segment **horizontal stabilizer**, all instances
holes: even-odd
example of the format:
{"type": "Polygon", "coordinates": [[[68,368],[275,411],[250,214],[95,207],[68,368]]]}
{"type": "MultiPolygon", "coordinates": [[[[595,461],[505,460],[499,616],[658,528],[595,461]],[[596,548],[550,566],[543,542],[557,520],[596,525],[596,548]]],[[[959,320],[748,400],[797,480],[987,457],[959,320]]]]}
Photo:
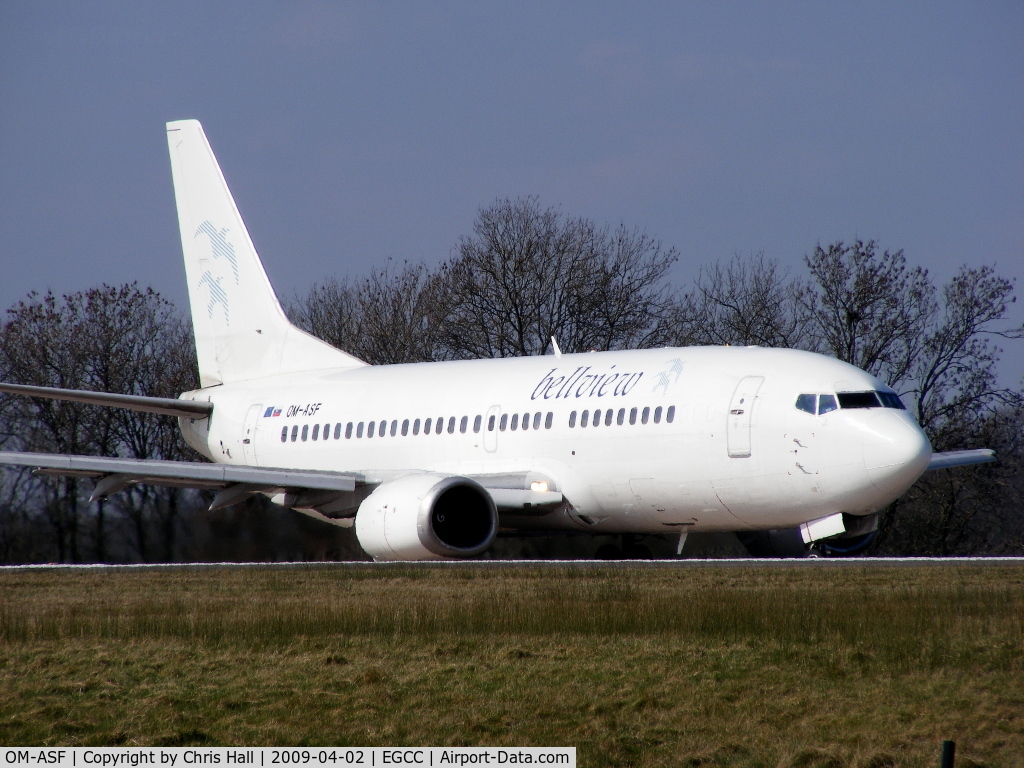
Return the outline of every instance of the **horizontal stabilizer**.
{"type": "Polygon", "coordinates": [[[0,392],[36,397],[64,400],[102,406],[116,407],[183,418],[200,419],[208,417],[213,409],[212,403],[196,401],[108,393],[14,384],[0,382],[0,392]]]}
{"type": "Polygon", "coordinates": [[[930,470],[985,463],[997,461],[995,453],[992,449],[976,449],[957,451],[933,453],[927,469],[930,470]]]}

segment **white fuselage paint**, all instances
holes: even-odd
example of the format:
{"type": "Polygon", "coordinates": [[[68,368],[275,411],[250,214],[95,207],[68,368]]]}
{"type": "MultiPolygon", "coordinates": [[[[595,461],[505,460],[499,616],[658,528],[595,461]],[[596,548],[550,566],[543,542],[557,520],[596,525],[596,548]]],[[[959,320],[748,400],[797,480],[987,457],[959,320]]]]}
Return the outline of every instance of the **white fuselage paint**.
{"type": "Polygon", "coordinates": [[[786,528],[839,512],[861,515],[877,511],[907,490],[926,468],[932,451],[927,439],[908,411],[887,408],[842,409],[815,416],[794,407],[798,394],[887,389],[879,380],[850,365],[819,355],[794,350],[730,347],[694,347],[366,367],[283,375],[211,387],[182,396],[215,403],[213,422],[182,420],[186,441],[214,461],[268,467],[354,471],[385,481],[420,470],[465,475],[533,472],[550,479],[568,502],[550,514],[534,517],[503,516],[505,526],[615,533],[658,533],[786,528]],[[511,415],[530,414],[530,429],[510,429],[511,415]],[[595,408],[603,411],[600,426],[580,426],[583,410],[591,419],[595,408]],[[366,424],[387,422],[387,435],[366,437],[366,424]],[[312,440],[313,426],[331,424],[329,439],[312,440]],[[446,421],[441,435],[433,429],[439,416],[446,421]],[[542,414],[539,430],[533,428],[534,413],[542,414]],[[606,409],[614,409],[611,425],[605,424],[606,409]],[[644,407],[651,410],[647,423],[640,423],[644,407]],[[661,407],[661,421],[654,424],[653,412],[661,407]],[[333,437],[337,423],[342,423],[340,440],[333,437]],[[503,432],[500,428],[502,414],[510,417],[503,432]],[[352,438],[344,437],[348,423],[353,423],[352,438]],[[450,418],[456,421],[454,434],[447,431],[450,418]],[[675,410],[670,424],[665,417],[670,406],[675,410]],[[422,432],[429,417],[431,433],[422,432]],[[421,433],[412,434],[418,418],[421,433]]]}

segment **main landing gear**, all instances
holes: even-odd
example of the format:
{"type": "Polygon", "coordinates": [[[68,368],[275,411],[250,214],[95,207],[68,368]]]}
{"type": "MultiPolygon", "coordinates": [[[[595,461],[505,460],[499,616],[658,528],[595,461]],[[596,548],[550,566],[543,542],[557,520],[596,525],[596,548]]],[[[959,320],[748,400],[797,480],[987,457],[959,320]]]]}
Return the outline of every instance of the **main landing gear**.
{"type": "Polygon", "coordinates": [[[612,543],[605,543],[598,548],[595,554],[595,559],[602,560],[648,560],[653,559],[651,551],[647,546],[639,543],[639,537],[633,534],[624,534],[620,536],[621,545],[617,546],[612,543]]]}

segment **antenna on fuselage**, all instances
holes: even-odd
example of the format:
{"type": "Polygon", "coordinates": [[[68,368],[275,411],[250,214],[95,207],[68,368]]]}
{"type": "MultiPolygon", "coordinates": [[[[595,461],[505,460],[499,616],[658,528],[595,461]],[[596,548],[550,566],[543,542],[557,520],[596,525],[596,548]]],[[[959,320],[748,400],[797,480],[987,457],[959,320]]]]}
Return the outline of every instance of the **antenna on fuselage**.
{"type": "Polygon", "coordinates": [[[557,342],[554,336],[552,336],[551,339],[554,355],[556,358],[560,358],[562,354],[557,342]]]}

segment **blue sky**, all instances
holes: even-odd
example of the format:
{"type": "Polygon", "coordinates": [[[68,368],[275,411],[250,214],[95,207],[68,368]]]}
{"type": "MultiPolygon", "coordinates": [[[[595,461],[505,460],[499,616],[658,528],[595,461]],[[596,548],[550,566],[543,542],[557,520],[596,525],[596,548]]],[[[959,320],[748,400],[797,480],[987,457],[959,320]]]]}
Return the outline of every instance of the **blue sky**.
{"type": "Polygon", "coordinates": [[[64,292],[129,280],[151,285],[184,309],[187,304],[163,123],[180,117],[201,119],[274,285],[286,299],[328,275],[361,275],[391,259],[436,263],[447,257],[480,208],[499,198],[532,194],[570,214],[638,226],[681,251],[676,281],[687,282],[704,264],[761,251],[798,272],[803,256],[819,243],[872,237],[947,280],[962,264],[994,264],[1007,276],[1024,279],[1024,9],[1021,3],[518,3],[0,2],[0,307],[10,306],[30,290],[64,292]]]}

